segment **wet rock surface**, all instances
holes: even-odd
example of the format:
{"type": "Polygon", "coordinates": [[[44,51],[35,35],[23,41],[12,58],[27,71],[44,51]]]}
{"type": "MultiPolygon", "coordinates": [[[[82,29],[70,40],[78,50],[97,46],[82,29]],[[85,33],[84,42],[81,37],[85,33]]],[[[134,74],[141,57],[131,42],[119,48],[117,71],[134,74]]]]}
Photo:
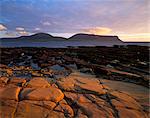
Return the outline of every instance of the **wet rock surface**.
{"type": "Polygon", "coordinates": [[[149,79],[147,63],[149,63],[147,57],[147,47],[136,47],[136,49],[141,53],[135,54],[135,47],[133,47],[123,48],[108,48],[104,47],[86,48],[78,48],[58,49],[36,48],[15,48],[11,49],[2,47],[1,52],[2,57],[0,67],[0,117],[5,118],[68,118],[148,118],[149,110],[149,101],[146,101],[143,106],[144,101],[138,99],[146,94],[137,91],[143,88],[148,91],[149,85],[148,83],[149,79]],[[134,84],[138,89],[135,94],[131,93],[134,84]],[[127,60],[123,63],[128,56],[133,60],[127,60]],[[112,56],[112,51],[117,52],[116,55],[112,56]],[[120,82],[120,88],[115,82],[120,82]],[[142,62],[136,61],[138,57],[142,62]],[[125,57],[120,53],[124,52],[125,57]],[[145,56],[144,59],[139,56],[145,56]],[[132,82],[132,88],[129,86],[132,82]],[[128,87],[127,91],[125,87],[128,87]],[[142,66],[138,65],[145,64],[142,66]],[[125,67],[127,71],[124,70],[125,67]],[[134,68],[130,69],[134,66],[134,68]]]}

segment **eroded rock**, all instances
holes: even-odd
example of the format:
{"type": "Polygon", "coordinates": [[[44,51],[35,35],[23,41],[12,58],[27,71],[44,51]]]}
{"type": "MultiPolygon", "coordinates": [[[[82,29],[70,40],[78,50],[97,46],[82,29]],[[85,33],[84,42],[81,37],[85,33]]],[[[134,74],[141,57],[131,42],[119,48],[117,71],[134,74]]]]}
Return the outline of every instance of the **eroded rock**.
{"type": "Polygon", "coordinates": [[[6,99],[7,101],[7,99],[11,100],[15,100],[18,101],[19,100],[18,96],[21,88],[16,86],[8,86],[6,87],[0,88],[0,99],[6,99]]]}
{"type": "MultiPolygon", "coordinates": [[[[29,89],[30,92],[26,92],[26,94],[24,98],[30,100],[49,100],[54,102],[58,102],[64,98],[64,93],[63,95],[62,91],[57,88],[51,87],[47,88],[38,88],[30,91],[29,89]]],[[[24,96],[23,94],[22,96],[24,96]]]]}
{"type": "Polygon", "coordinates": [[[17,102],[14,100],[9,100],[3,99],[5,100],[0,99],[0,117],[3,118],[13,118],[14,116],[15,111],[17,107],[17,102]]]}
{"type": "Polygon", "coordinates": [[[93,118],[95,118],[96,116],[96,118],[100,116],[105,118],[106,117],[112,118],[114,117],[113,114],[113,110],[112,110],[110,106],[109,108],[106,104],[105,106],[104,103],[105,101],[99,98],[99,101],[98,99],[94,101],[92,101],[82,94],[71,93],[69,92],[65,92],[65,96],[70,100],[73,102],[74,102],[78,105],[79,109],[84,113],[82,114],[78,113],[79,116],[79,114],[85,117],[86,116],[93,118]],[[86,115],[83,115],[84,114],[86,115]]]}
{"type": "Polygon", "coordinates": [[[1,87],[6,85],[9,80],[9,78],[7,77],[0,77],[0,85],[1,87]]]}
{"type": "Polygon", "coordinates": [[[43,107],[36,105],[33,103],[26,101],[21,101],[21,103],[20,101],[16,110],[15,117],[16,118],[40,118],[48,116],[49,112],[49,110],[43,107]]]}
{"type": "Polygon", "coordinates": [[[57,82],[57,83],[60,88],[66,91],[72,91],[82,93],[88,93],[99,94],[99,95],[107,93],[106,92],[106,91],[97,79],[93,79],[84,77],[80,77],[78,74],[77,76],[75,72],[74,74],[72,74],[66,78],[62,79],[60,79],[62,80],[57,82]]]}
{"type": "Polygon", "coordinates": [[[21,86],[20,87],[24,86],[24,85],[26,82],[26,80],[22,78],[18,78],[14,77],[10,79],[9,84],[13,84],[17,86],[21,86]]]}
{"type": "Polygon", "coordinates": [[[101,78],[130,82],[146,86],[148,85],[144,79],[145,76],[142,74],[144,71],[136,67],[136,63],[134,59],[135,58],[131,58],[133,65],[126,60],[121,57],[130,55],[129,57],[135,56],[134,53],[125,53],[121,56],[122,52],[120,53],[121,48],[115,48],[115,52],[118,53],[117,60],[120,60],[116,63],[112,64],[111,60],[115,60],[117,58],[113,55],[111,48],[106,51],[103,47],[101,51],[99,47],[95,47],[97,52],[93,51],[91,54],[92,49],[86,48],[86,52],[83,48],[77,49],[55,49],[55,51],[50,49],[36,49],[30,48],[30,50],[21,48],[12,50],[2,49],[3,50],[2,60],[5,65],[0,64],[1,77],[0,78],[0,117],[4,117],[25,118],[63,118],[67,117],[72,118],[135,118],[147,118],[147,116],[141,105],[134,98],[123,92],[120,92],[116,90],[112,90],[112,87],[108,88],[101,78]],[[129,70],[129,66],[124,69],[120,64],[125,60],[125,65],[131,65],[137,68],[133,70],[129,70]],[[99,78],[93,77],[94,73],[99,76],[99,78]],[[69,67],[70,64],[74,64],[73,67],[69,67]],[[7,57],[12,57],[10,56],[15,55],[12,59],[7,57]],[[88,76],[91,72],[93,75],[88,76]],[[127,69],[127,72],[123,71],[127,69]],[[80,73],[82,72],[87,74],[80,73]],[[33,55],[31,59],[31,55],[33,55]],[[143,85],[142,83],[145,81],[143,85]]]}
{"type": "Polygon", "coordinates": [[[45,88],[50,86],[50,85],[44,78],[36,77],[34,78],[28,82],[27,87],[34,88],[45,88]]]}
{"type": "Polygon", "coordinates": [[[130,109],[124,108],[120,107],[115,108],[118,110],[119,117],[122,118],[148,118],[148,117],[144,112],[132,109],[130,109]]]}

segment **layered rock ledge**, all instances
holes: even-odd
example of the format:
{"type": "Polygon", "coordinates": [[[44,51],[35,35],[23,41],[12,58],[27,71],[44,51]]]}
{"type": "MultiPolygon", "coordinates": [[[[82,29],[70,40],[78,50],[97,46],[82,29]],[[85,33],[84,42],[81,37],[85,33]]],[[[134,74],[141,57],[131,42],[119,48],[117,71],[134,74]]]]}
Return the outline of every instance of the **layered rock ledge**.
{"type": "Polygon", "coordinates": [[[73,118],[148,118],[147,114],[144,111],[141,105],[132,97],[125,93],[119,91],[115,91],[108,87],[103,84],[100,79],[95,78],[91,78],[87,76],[82,75],[78,72],[74,72],[67,77],[58,80],[54,83],[48,82],[45,78],[35,77],[28,81],[22,78],[18,78],[0,77],[0,99],[1,103],[0,116],[6,118],[34,118],[34,117],[39,118],[66,118],[64,117],[73,118]]]}
{"type": "Polygon", "coordinates": [[[129,46],[125,47],[84,47],[60,49],[36,48],[1,48],[0,77],[0,118],[148,118],[150,105],[149,104],[149,56],[148,57],[149,48],[146,47],[129,46]]]}

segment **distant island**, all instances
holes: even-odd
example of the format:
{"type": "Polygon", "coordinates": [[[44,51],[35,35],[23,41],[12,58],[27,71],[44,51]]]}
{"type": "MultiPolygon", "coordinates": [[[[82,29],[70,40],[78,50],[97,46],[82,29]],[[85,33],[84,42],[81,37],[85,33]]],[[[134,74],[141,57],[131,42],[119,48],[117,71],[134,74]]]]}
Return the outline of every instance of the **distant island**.
{"type": "Polygon", "coordinates": [[[136,45],[140,45],[140,44],[144,45],[148,45],[148,42],[124,42],[117,36],[110,36],[102,35],[86,34],[82,33],[76,34],[68,38],[53,36],[47,33],[38,33],[28,36],[24,36],[9,38],[0,38],[0,46],[3,47],[59,47],[76,46],[105,46],[122,45],[129,45],[127,44],[136,45]]]}

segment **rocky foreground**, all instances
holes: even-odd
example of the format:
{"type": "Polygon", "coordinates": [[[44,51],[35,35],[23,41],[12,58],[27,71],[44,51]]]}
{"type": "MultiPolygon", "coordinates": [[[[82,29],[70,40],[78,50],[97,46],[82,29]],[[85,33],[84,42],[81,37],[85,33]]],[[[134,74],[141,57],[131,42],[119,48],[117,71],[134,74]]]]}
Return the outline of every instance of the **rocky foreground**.
{"type": "MultiPolygon", "coordinates": [[[[128,93],[121,90],[114,90],[111,86],[107,86],[103,80],[106,79],[113,81],[118,81],[135,84],[142,87],[149,88],[149,84],[148,71],[147,65],[148,61],[146,60],[147,55],[145,55],[145,61],[138,58],[143,55],[147,50],[143,51],[143,53],[139,52],[140,56],[138,57],[138,54],[130,53],[134,50],[124,49],[123,47],[124,53],[129,51],[130,56],[133,60],[125,63],[121,60],[127,59],[122,56],[116,56],[112,57],[112,54],[107,52],[111,49],[104,48],[100,56],[105,56],[105,60],[99,57],[95,57],[101,52],[102,48],[96,49],[92,49],[86,53],[86,49],[45,49],[23,48],[19,48],[7,49],[1,48],[1,61],[0,68],[1,72],[0,83],[0,99],[1,103],[0,112],[0,117],[5,118],[66,118],[134,118],[148,118],[149,110],[149,103],[141,104],[136,97],[128,93]],[[135,54],[139,60],[133,63],[131,62],[136,60],[135,57],[135,54]],[[144,64],[141,68],[143,69],[139,68],[139,64],[144,64]],[[97,54],[93,53],[92,50],[97,51],[97,54]],[[127,71],[122,71],[125,67],[127,71]],[[95,63],[91,62],[95,59],[95,63]],[[107,57],[108,53],[110,55],[107,57]],[[81,56],[83,55],[87,57],[81,56]],[[90,60],[87,62],[86,60],[90,60]]],[[[114,48],[115,52],[118,48],[114,48]]]]}

